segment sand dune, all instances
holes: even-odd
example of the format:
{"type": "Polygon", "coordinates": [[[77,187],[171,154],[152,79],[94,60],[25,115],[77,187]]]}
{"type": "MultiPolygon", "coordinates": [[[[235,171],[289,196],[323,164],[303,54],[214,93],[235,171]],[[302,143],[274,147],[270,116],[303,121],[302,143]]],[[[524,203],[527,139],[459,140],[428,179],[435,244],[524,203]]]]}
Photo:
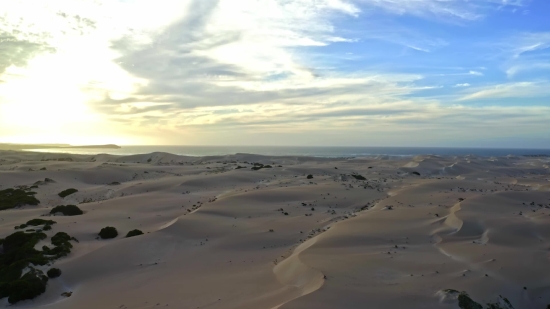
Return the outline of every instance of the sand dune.
{"type": "MultiPolygon", "coordinates": [[[[15,303],[15,308],[267,308],[458,308],[456,297],[441,291],[448,289],[467,291],[478,303],[496,302],[502,294],[517,308],[545,308],[550,302],[549,267],[550,229],[550,188],[548,162],[540,158],[514,157],[485,158],[472,156],[457,157],[419,156],[412,159],[391,157],[340,159],[260,156],[251,154],[205,157],[178,156],[161,152],[134,156],[88,155],[0,151],[0,190],[21,186],[31,187],[40,203],[0,211],[0,239],[15,232],[14,227],[37,217],[57,221],[46,234],[49,238],[61,230],[78,239],[69,255],[54,261],[52,266],[62,269],[61,277],[49,280],[45,293],[33,299],[15,303]],[[75,204],[85,212],[79,216],[48,216],[52,206],[75,204]],[[98,232],[105,226],[117,227],[118,237],[106,240],[98,239],[98,232]],[[144,235],[125,239],[126,232],[136,229],[143,231],[144,235]],[[57,193],[73,187],[79,191],[63,198],[57,193]],[[252,171],[253,163],[271,166],[252,171]],[[65,292],[72,292],[70,297],[61,296],[65,292]]],[[[44,239],[36,248],[50,242],[44,239]]],[[[0,304],[9,306],[5,297],[0,304]]],[[[50,266],[39,266],[44,272],[50,266]]]]}

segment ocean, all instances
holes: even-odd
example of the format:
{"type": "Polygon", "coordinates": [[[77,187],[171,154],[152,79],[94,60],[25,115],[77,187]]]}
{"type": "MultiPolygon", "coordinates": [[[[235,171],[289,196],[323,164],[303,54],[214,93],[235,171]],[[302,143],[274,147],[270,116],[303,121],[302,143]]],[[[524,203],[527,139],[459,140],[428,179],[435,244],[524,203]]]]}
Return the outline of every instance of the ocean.
{"type": "Polygon", "coordinates": [[[550,156],[550,149],[528,149],[474,148],[449,148],[427,147],[309,147],[287,146],[123,146],[119,149],[96,149],[92,148],[82,149],[26,149],[30,151],[83,154],[98,154],[103,153],[115,155],[124,155],[143,154],[155,152],[164,152],[178,155],[193,156],[212,156],[242,153],[276,156],[302,156],[325,157],[365,157],[385,155],[390,156],[398,156],[403,157],[421,155],[446,155],[456,156],[471,155],[488,157],[495,156],[503,156],[512,155],[516,156],[527,155],[539,155],[550,156]]]}

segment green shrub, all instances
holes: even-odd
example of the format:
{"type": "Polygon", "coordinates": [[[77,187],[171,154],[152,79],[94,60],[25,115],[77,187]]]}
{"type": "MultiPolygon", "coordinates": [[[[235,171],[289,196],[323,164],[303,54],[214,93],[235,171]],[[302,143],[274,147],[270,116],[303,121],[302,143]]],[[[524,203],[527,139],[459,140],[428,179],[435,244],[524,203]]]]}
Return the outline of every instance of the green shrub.
{"type": "Polygon", "coordinates": [[[126,238],[136,236],[145,234],[143,232],[137,229],[133,229],[135,230],[130,231],[127,233],[126,238]]]}
{"type": "Polygon", "coordinates": [[[29,220],[26,224],[28,226],[32,226],[47,225],[51,225],[56,224],[56,222],[52,220],[36,219],[31,219],[33,220],[29,220]]]}
{"type": "Polygon", "coordinates": [[[10,282],[0,282],[0,298],[8,297],[8,300],[11,305],[22,300],[33,299],[41,294],[45,292],[48,279],[43,273],[42,271],[33,268],[22,277],[10,282]]]}
{"type": "Polygon", "coordinates": [[[307,179],[313,179],[313,175],[309,174],[311,175],[307,175],[307,179]]]}
{"type": "Polygon", "coordinates": [[[365,180],[367,179],[363,176],[358,174],[352,174],[351,176],[358,180],[365,180]]]}
{"type": "Polygon", "coordinates": [[[114,238],[118,236],[118,232],[117,232],[116,228],[112,227],[106,227],[100,230],[99,235],[102,239],[110,239],[114,238]]]}
{"type": "Polygon", "coordinates": [[[48,231],[52,229],[51,225],[46,225],[41,229],[44,231],[48,231]]]}
{"type": "Polygon", "coordinates": [[[72,239],[67,233],[63,232],[57,232],[51,239],[51,243],[56,246],[61,246],[68,242],[72,239]]]}
{"type": "Polygon", "coordinates": [[[62,272],[61,271],[60,269],[56,268],[52,268],[47,271],[47,276],[50,278],[56,278],[60,276],[62,272]]]}
{"type": "Polygon", "coordinates": [[[67,216],[71,216],[82,215],[83,211],[78,207],[74,205],[59,205],[61,206],[57,206],[52,209],[51,208],[50,214],[62,213],[63,215],[67,216]]]}
{"type": "Polygon", "coordinates": [[[51,242],[55,247],[52,249],[46,246],[42,247],[44,253],[55,258],[60,258],[68,255],[73,247],[70,241],[72,240],[78,242],[76,238],[70,236],[64,232],[58,232],[51,238],[51,242]]]}
{"type": "Polygon", "coordinates": [[[472,300],[467,293],[463,292],[461,292],[458,297],[458,302],[459,308],[464,309],[483,309],[482,305],[472,300]]]}
{"type": "Polygon", "coordinates": [[[8,188],[10,189],[0,190],[0,210],[4,210],[26,205],[37,205],[41,202],[33,196],[37,193],[33,192],[27,191],[20,189],[14,189],[8,188]]]}
{"type": "Polygon", "coordinates": [[[73,188],[69,188],[71,189],[67,189],[57,194],[59,195],[59,196],[63,198],[70,195],[75,193],[79,191],[78,190],[73,188]]]}
{"type": "Polygon", "coordinates": [[[51,240],[55,247],[51,249],[43,245],[43,251],[39,251],[34,248],[37,243],[48,237],[43,233],[27,233],[20,231],[12,234],[1,240],[4,251],[0,256],[0,299],[8,296],[8,301],[12,304],[25,299],[32,299],[45,292],[48,277],[43,272],[32,267],[31,265],[45,265],[57,259],[70,253],[72,247],[70,240],[78,241],[64,232],[57,233],[51,240]],[[23,270],[30,266],[30,270],[23,276],[23,270]]]}

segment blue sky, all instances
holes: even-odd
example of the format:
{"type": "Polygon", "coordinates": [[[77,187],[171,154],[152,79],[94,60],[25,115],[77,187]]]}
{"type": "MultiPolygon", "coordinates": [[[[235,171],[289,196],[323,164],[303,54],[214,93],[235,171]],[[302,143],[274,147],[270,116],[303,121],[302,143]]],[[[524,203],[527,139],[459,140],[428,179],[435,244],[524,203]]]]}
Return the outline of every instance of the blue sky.
{"type": "Polygon", "coordinates": [[[158,1],[54,0],[30,11],[31,0],[15,0],[0,9],[0,142],[46,142],[144,144],[247,145],[430,146],[550,148],[550,0],[214,0],[158,1]]]}

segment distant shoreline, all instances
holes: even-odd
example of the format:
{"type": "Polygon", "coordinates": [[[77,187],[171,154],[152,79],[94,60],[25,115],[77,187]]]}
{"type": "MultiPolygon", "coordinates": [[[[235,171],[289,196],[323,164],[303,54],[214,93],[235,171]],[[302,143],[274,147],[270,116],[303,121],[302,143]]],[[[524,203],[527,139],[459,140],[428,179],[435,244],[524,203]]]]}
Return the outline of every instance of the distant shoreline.
{"type": "MultiPolygon", "coordinates": [[[[435,148],[391,147],[292,147],[252,146],[207,146],[126,146],[120,147],[115,145],[87,146],[53,145],[47,148],[34,148],[12,149],[16,151],[43,153],[51,153],[81,155],[99,155],[130,156],[161,153],[189,157],[218,157],[249,154],[272,157],[301,157],[324,158],[365,158],[386,159],[409,158],[417,156],[460,157],[471,156],[476,157],[495,158],[511,156],[516,157],[528,157],[544,159],[550,157],[550,149],[486,149],[464,148],[435,148]]],[[[0,150],[4,150],[0,145],[0,150]]]]}
{"type": "Polygon", "coordinates": [[[94,145],[77,145],[77,146],[66,144],[4,144],[0,143],[0,150],[15,150],[40,149],[119,149],[122,147],[114,144],[94,145]]]}

